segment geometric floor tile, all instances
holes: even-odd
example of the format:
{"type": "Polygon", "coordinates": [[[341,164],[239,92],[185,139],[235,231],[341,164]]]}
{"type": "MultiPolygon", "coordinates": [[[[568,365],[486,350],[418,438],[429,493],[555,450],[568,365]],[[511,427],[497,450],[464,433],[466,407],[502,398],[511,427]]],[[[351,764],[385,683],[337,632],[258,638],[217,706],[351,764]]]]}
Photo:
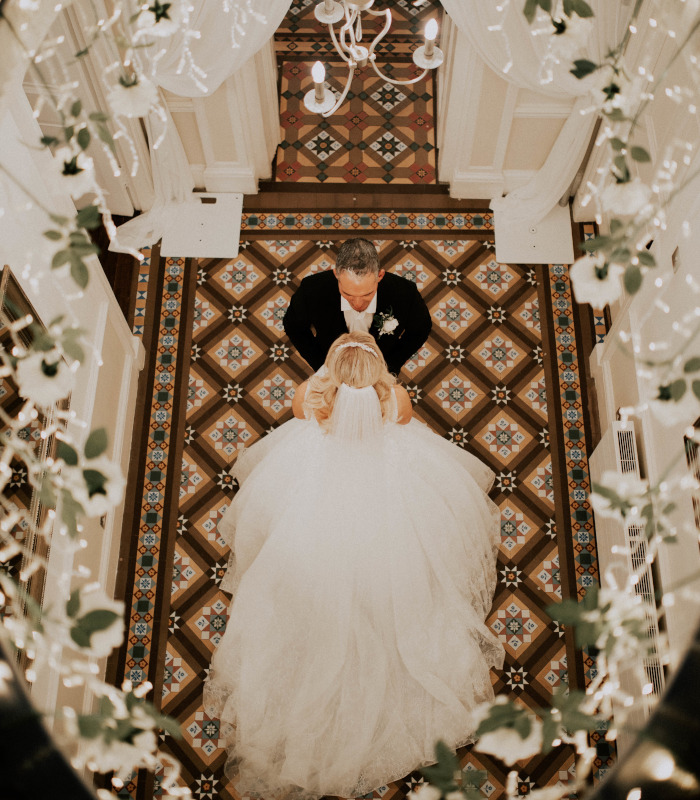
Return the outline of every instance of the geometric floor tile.
{"type": "MultiPolygon", "coordinates": [[[[551,311],[539,318],[541,301],[529,267],[496,263],[489,214],[451,215],[450,224],[474,224],[476,233],[434,233],[437,215],[387,212],[243,214],[240,254],[232,259],[204,259],[187,267],[193,277],[188,309],[162,308],[160,318],[193,319],[192,331],[174,330],[169,337],[193,338],[180,363],[163,362],[154,379],[154,409],[145,421],[156,433],[146,454],[148,485],[139,531],[139,613],[132,612],[130,651],[123,674],[159,681],[163,709],[175,709],[186,736],[178,743],[164,743],[181,757],[188,785],[196,796],[237,800],[235,783],[222,776],[224,732],[201,709],[201,692],[212,651],[227,625],[229,596],[219,586],[230,551],[216,528],[236,489],[228,470],[240,451],[289,418],[294,391],[310,372],[283,333],[282,312],[302,277],[333,267],[338,242],[349,235],[363,235],[377,243],[383,268],[415,280],[432,314],[432,334],[399,376],[412,397],[416,418],[487,462],[498,476],[492,494],[502,516],[496,596],[487,623],[502,640],[507,652],[505,667],[491,676],[498,691],[535,708],[568,679],[565,638],[543,610],[572,590],[559,570],[561,538],[555,535],[555,482],[551,467],[562,421],[558,386],[550,386],[543,360],[556,355],[550,336],[551,311]],[[175,549],[173,557],[159,559],[148,549],[167,536],[175,549]],[[169,620],[167,645],[157,652],[159,618],[169,620]],[[180,493],[176,510],[167,509],[167,496],[180,493]]],[[[584,491],[587,474],[580,465],[583,454],[581,414],[581,386],[573,367],[557,376],[567,382],[569,408],[566,435],[582,452],[569,448],[563,492],[584,491]]],[[[480,788],[483,796],[501,800],[507,771],[501,763],[467,747],[458,754],[463,769],[485,769],[489,775],[480,788]]],[[[597,574],[592,526],[581,510],[575,541],[577,564],[593,582],[597,574]]],[[[372,149],[374,166],[408,156],[407,150],[383,135],[375,137],[395,148],[390,161],[388,149],[372,149]]],[[[403,800],[417,772],[374,796],[403,800]]],[[[561,756],[545,781],[555,784],[570,766],[561,756]]],[[[399,96],[377,85],[378,103],[399,96]]],[[[329,166],[340,151],[334,150],[318,163],[329,166]]],[[[155,270],[165,268],[154,263],[148,285],[158,285],[155,270]]],[[[171,263],[185,269],[183,258],[171,263]]],[[[408,161],[403,178],[410,181],[408,161]]],[[[538,281],[548,273],[539,267],[538,281]]],[[[302,36],[299,47],[311,46],[302,36]]]]}

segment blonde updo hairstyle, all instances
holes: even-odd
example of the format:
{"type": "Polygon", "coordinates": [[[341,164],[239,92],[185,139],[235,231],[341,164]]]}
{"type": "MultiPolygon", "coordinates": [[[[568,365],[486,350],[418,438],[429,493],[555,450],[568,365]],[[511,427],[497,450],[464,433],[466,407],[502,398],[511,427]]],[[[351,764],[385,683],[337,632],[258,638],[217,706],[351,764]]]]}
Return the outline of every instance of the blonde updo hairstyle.
{"type": "Polygon", "coordinates": [[[355,332],[342,335],[332,344],[325,362],[327,369],[324,375],[315,375],[310,379],[309,388],[304,405],[307,411],[313,414],[322,428],[327,429],[333,409],[338,388],[344,383],[354,388],[373,386],[379,398],[383,421],[387,421],[391,407],[391,388],[396,382],[394,376],[388,371],[385,360],[374,339],[369,333],[355,332]],[[361,347],[340,347],[353,341],[371,348],[371,353],[361,347]]]}

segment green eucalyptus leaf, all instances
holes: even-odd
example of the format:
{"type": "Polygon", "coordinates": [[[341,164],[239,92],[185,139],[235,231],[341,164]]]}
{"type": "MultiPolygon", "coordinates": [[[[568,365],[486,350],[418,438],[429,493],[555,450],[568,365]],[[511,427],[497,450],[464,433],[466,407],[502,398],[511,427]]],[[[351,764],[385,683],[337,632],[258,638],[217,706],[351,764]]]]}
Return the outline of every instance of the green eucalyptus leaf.
{"type": "Polygon", "coordinates": [[[43,231],[43,235],[48,239],[52,241],[58,241],[62,239],[62,234],[60,231],[52,230],[43,231]]]}
{"type": "Polygon", "coordinates": [[[95,715],[78,715],[77,722],[79,731],[82,738],[91,739],[97,738],[102,735],[103,723],[103,719],[102,715],[93,714],[95,715]]]}
{"type": "Polygon", "coordinates": [[[99,209],[96,205],[92,204],[81,209],[76,216],[76,223],[79,227],[91,230],[98,228],[101,225],[102,219],[99,209]]]}
{"type": "Polygon", "coordinates": [[[684,372],[689,373],[700,371],[700,357],[692,357],[685,362],[684,367],[684,372]]]}
{"type": "Polygon", "coordinates": [[[71,538],[76,538],[78,533],[77,526],[77,520],[79,515],[83,513],[83,508],[72,496],[65,488],[61,493],[62,498],[61,513],[61,520],[64,523],[71,538]]]}
{"type": "Polygon", "coordinates": [[[78,625],[71,628],[70,633],[71,638],[80,648],[89,648],[90,644],[90,637],[89,633],[78,625]]]}
{"type": "Polygon", "coordinates": [[[101,608],[95,609],[80,617],[77,624],[90,635],[96,632],[104,630],[108,628],[119,618],[119,614],[111,610],[101,608]]]}
{"type": "Polygon", "coordinates": [[[83,289],[87,287],[89,280],[89,272],[87,267],[79,256],[76,253],[75,257],[71,256],[70,261],[70,273],[72,278],[79,287],[83,289]]]}
{"type": "Polygon", "coordinates": [[[641,147],[637,146],[633,146],[630,151],[631,157],[636,161],[642,163],[650,162],[651,158],[647,150],[641,147]]]}
{"type": "Polygon", "coordinates": [[[89,114],[89,119],[93,121],[97,121],[102,122],[106,121],[110,119],[109,115],[105,114],[106,113],[100,111],[96,111],[89,114]]]}
{"type": "Polygon", "coordinates": [[[84,57],[85,56],[89,53],[89,46],[86,47],[80,50],[75,53],[75,58],[79,59],[84,57]]]}
{"type": "Polygon", "coordinates": [[[610,138],[610,144],[613,149],[618,152],[624,149],[626,145],[624,141],[616,137],[610,138]]]}
{"type": "Polygon", "coordinates": [[[41,136],[40,143],[46,147],[51,146],[58,144],[59,140],[55,137],[51,136],[41,136]]]}
{"type": "Polygon", "coordinates": [[[462,770],[462,786],[479,788],[488,778],[488,774],[487,770],[479,769],[462,770]]]}
{"type": "Polygon", "coordinates": [[[76,100],[72,105],[70,111],[72,117],[78,117],[82,110],[82,103],[80,100],[76,100]]]}
{"type": "Polygon", "coordinates": [[[87,127],[84,127],[79,130],[76,138],[78,143],[82,150],[86,150],[89,145],[91,137],[90,133],[87,127]]]}
{"type": "Polygon", "coordinates": [[[553,741],[559,738],[560,728],[558,721],[554,719],[553,715],[550,713],[545,713],[542,718],[542,748],[541,752],[546,755],[553,749],[553,741]]]}
{"type": "Polygon", "coordinates": [[[54,269],[59,267],[66,263],[70,260],[70,250],[62,250],[54,254],[51,264],[51,268],[54,269]]]}
{"type": "Polygon", "coordinates": [[[47,508],[55,508],[56,502],[56,497],[51,484],[50,480],[42,480],[39,492],[39,499],[42,505],[47,508]]]}
{"type": "Polygon", "coordinates": [[[648,250],[644,249],[637,252],[636,255],[640,263],[645,266],[652,267],[656,266],[656,261],[654,257],[648,250]]]}
{"type": "Polygon", "coordinates": [[[72,138],[74,134],[74,126],[70,125],[72,126],[67,126],[63,128],[64,133],[64,137],[66,142],[69,142],[72,138]]]}
{"type": "Polygon", "coordinates": [[[573,0],[575,13],[582,18],[590,18],[594,16],[594,12],[591,6],[584,0],[573,0]]]}
{"type": "Polygon", "coordinates": [[[116,148],[114,140],[110,132],[104,123],[98,123],[96,127],[97,127],[98,136],[109,148],[113,154],[116,154],[116,148]]]}
{"type": "Polygon", "coordinates": [[[619,220],[613,217],[610,222],[610,231],[613,236],[619,232],[625,225],[619,220]]]}
{"type": "Polygon", "coordinates": [[[98,470],[90,469],[84,469],[83,474],[88,490],[89,498],[97,494],[106,494],[105,488],[104,488],[107,482],[107,478],[103,473],[98,470]]]}
{"type": "Polygon", "coordinates": [[[624,121],[627,118],[620,108],[614,108],[608,112],[604,111],[603,112],[608,119],[614,122],[624,121]]]}
{"type": "Polygon", "coordinates": [[[587,59],[578,59],[574,61],[574,68],[570,70],[570,73],[574,75],[577,79],[581,79],[594,72],[598,69],[598,65],[595,63],[587,59]]]}
{"type": "Polygon", "coordinates": [[[603,249],[612,241],[610,237],[606,236],[596,236],[580,244],[582,249],[589,252],[603,249]]]}
{"type": "Polygon", "coordinates": [[[614,263],[623,264],[627,262],[631,259],[631,254],[630,250],[624,247],[613,249],[610,258],[614,263]]]}
{"type": "Polygon", "coordinates": [[[77,339],[70,337],[72,338],[66,338],[63,343],[63,351],[73,360],[82,363],[85,359],[85,354],[84,350],[76,340],[77,339]]]}
{"type": "Polygon", "coordinates": [[[523,13],[529,25],[533,23],[538,5],[537,0],[526,0],[523,10],[523,13]]]}
{"type": "Polygon", "coordinates": [[[695,395],[699,400],[700,398],[700,380],[696,380],[692,382],[692,390],[695,395]]]}
{"type": "Polygon", "coordinates": [[[49,216],[52,221],[56,224],[62,226],[68,224],[68,218],[57,214],[50,213],[49,216]]]}
{"type": "Polygon", "coordinates": [[[625,270],[624,277],[624,284],[626,291],[630,294],[635,294],[641,286],[643,281],[642,273],[638,266],[631,264],[629,264],[625,270]]]}
{"type": "Polygon", "coordinates": [[[80,589],[75,589],[70,595],[69,599],[66,604],[66,614],[70,617],[75,618],[79,612],[80,604],[80,589]]]}
{"type": "Polygon", "coordinates": [[[68,466],[76,466],[78,463],[78,454],[74,448],[62,440],[58,440],[57,445],[57,457],[65,462],[68,466]]]}
{"type": "Polygon", "coordinates": [[[670,383],[670,389],[671,397],[673,401],[678,402],[684,395],[687,389],[687,385],[685,379],[680,378],[670,383]]]}
{"type": "Polygon", "coordinates": [[[106,451],[108,444],[108,435],[105,428],[98,428],[91,432],[86,442],[84,450],[85,456],[88,459],[92,459],[101,455],[106,451]]]}

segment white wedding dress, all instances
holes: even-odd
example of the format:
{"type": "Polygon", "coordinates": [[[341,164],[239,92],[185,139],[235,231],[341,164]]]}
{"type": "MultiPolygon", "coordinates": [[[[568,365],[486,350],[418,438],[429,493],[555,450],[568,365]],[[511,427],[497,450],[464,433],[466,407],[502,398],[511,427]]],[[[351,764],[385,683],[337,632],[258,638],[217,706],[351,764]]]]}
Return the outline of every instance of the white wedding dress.
{"type": "Polygon", "coordinates": [[[233,593],[227,628],[214,656],[205,691],[205,708],[229,729],[229,773],[237,793],[358,796],[434,761],[434,743],[440,738],[455,748],[472,740],[474,707],[493,698],[489,668],[503,666],[503,647],[484,623],[493,599],[499,510],[485,494],[495,476],[481,461],[413,420],[407,425],[387,422],[369,444],[350,443],[322,430],[315,420],[290,420],[243,453],[232,471],[241,487],[218,527],[234,552],[222,588],[233,593]]]}

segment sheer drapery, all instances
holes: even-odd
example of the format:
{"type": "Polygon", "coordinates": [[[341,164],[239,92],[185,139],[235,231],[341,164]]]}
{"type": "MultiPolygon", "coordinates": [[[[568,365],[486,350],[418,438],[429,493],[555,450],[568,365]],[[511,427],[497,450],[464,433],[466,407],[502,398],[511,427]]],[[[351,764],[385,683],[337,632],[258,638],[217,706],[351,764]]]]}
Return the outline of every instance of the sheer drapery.
{"type": "MultiPolygon", "coordinates": [[[[182,62],[185,33],[178,33],[166,40],[158,40],[155,47],[142,49],[142,57],[152,61],[144,65],[147,73],[160,88],[185,97],[198,97],[211,95],[229,77],[242,67],[273,35],[291,5],[291,0],[269,0],[253,13],[251,0],[225,3],[221,0],[192,0],[193,10],[190,16],[189,29],[199,32],[199,38],[188,37],[187,44],[198,69],[196,80],[182,62]]],[[[161,90],[161,102],[166,112],[166,132],[156,149],[152,146],[160,137],[164,123],[153,113],[146,119],[154,184],[155,200],[150,210],[119,227],[116,240],[111,243],[110,249],[119,251],[140,248],[154,243],[161,238],[169,215],[174,207],[190,200],[194,186],[188,160],[161,90]]]]}
{"type": "MultiPolygon", "coordinates": [[[[542,68],[548,46],[549,35],[534,35],[522,12],[522,3],[511,2],[501,13],[495,3],[486,3],[481,0],[442,0],[443,6],[459,30],[486,64],[506,80],[518,87],[561,99],[570,98],[575,100],[574,106],[543,166],[528,183],[502,198],[494,198],[490,205],[499,215],[500,225],[526,222],[537,223],[548,214],[568,189],[585,154],[596,118],[594,113],[582,114],[591,104],[589,97],[591,80],[580,81],[569,73],[570,66],[564,58],[561,64],[550,64],[551,73],[542,68]]],[[[587,48],[588,57],[599,62],[618,39],[621,22],[623,26],[629,11],[621,7],[621,0],[589,0],[595,14],[593,29],[587,48]]]]}

